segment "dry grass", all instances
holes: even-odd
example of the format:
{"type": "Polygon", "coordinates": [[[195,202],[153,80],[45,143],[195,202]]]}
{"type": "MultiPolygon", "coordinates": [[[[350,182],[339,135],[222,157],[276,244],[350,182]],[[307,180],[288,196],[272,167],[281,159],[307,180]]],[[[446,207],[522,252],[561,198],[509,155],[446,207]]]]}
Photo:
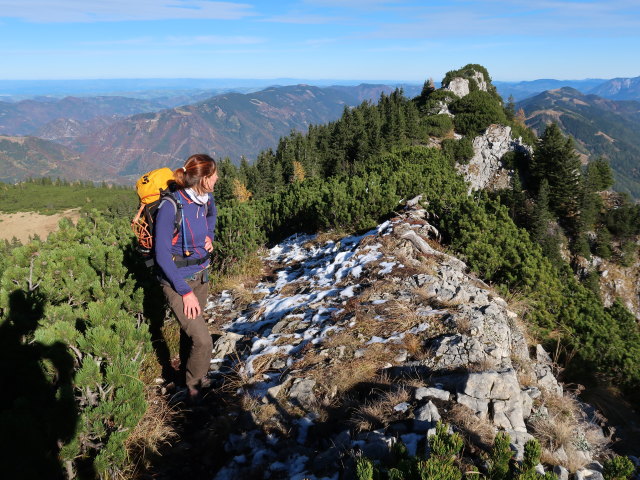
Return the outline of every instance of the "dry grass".
{"type": "Polygon", "coordinates": [[[211,270],[209,289],[209,294],[216,294],[226,290],[236,291],[249,290],[255,286],[264,273],[264,266],[260,256],[266,252],[259,250],[244,260],[231,267],[225,273],[214,270],[211,270]]]}
{"type": "Polygon", "coordinates": [[[448,412],[447,419],[452,423],[460,428],[464,432],[468,442],[487,451],[493,443],[495,437],[496,429],[488,419],[479,417],[469,408],[461,404],[456,403],[448,412]]]}
{"type": "Polygon", "coordinates": [[[403,339],[401,344],[405,350],[407,350],[408,355],[419,360],[421,359],[426,352],[424,348],[424,342],[418,335],[414,334],[406,334],[403,339]]]}
{"type": "Polygon", "coordinates": [[[149,387],[146,393],[147,409],[143,417],[134,428],[124,443],[130,459],[137,459],[137,464],[131,466],[131,475],[126,475],[127,478],[134,478],[134,473],[148,467],[153,456],[158,455],[160,448],[169,444],[178,437],[173,425],[178,416],[178,411],[172,408],[165,397],[159,395],[154,387],[149,387]]]}
{"type": "Polygon", "coordinates": [[[265,354],[260,356],[256,358],[251,362],[253,373],[253,377],[259,377],[270,370],[272,364],[275,360],[288,357],[283,353],[273,353],[271,354],[265,354]]]}
{"type": "Polygon", "coordinates": [[[404,413],[394,411],[394,407],[400,403],[407,402],[410,398],[409,390],[403,386],[383,393],[376,399],[357,408],[351,421],[357,431],[369,431],[381,426],[385,427],[395,420],[400,418],[404,418],[404,413]]]}
{"type": "Polygon", "coordinates": [[[171,355],[171,358],[177,357],[179,355],[180,343],[180,326],[177,320],[173,317],[169,320],[164,322],[162,329],[161,328],[162,335],[171,355]]]}
{"type": "Polygon", "coordinates": [[[332,242],[336,243],[346,236],[348,236],[349,232],[339,229],[330,230],[318,233],[314,239],[310,241],[303,244],[303,248],[307,248],[308,249],[316,246],[320,246],[325,244],[328,242],[332,242]]]}
{"type": "Polygon", "coordinates": [[[416,288],[413,292],[416,297],[421,303],[425,303],[430,306],[436,309],[452,310],[456,310],[462,303],[462,301],[455,299],[447,300],[439,298],[435,295],[428,291],[424,286],[420,288],[416,288]]]}
{"type": "Polygon", "coordinates": [[[497,367],[497,360],[493,358],[486,354],[483,358],[476,362],[470,363],[468,366],[468,372],[484,372],[488,371],[493,370],[497,367]]]}
{"type": "Polygon", "coordinates": [[[339,394],[349,391],[359,384],[381,380],[378,374],[384,367],[391,363],[403,345],[392,345],[376,344],[368,345],[363,355],[357,358],[353,358],[353,352],[363,346],[355,337],[344,332],[331,336],[323,346],[331,349],[343,345],[347,346],[344,357],[339,359],[334,355],[321,355],[316,352],[310,352],[295,363],[293,368],[303,370],[306,377],[313,377],[318,383],[319,389],[325,392],[328,397],[332,398],[339,394]]]}
{"type": "MultiPolygon", "coordinates": [[[[381,279],[376,281],[369,287],[365,289],[360,293],[358,301],[364,303],[369,302],[373,299],[378,299],[386,295],[393,296],[397,293],[398,287],[396,283],[387,279],[381,279]]],[[[356,302],[355,297],[352,297],[353,303],[356,302]]]]}
{"type": "Polygon", "coordinates": [[[292,282],[284,285],[278,292],[279,295],[283,297],[289,297],[295,295],[308,286],[308,284],[305,284],[296,282],[292,282]]]}
{"type": "Polygon", "coordinates": [[[456,315],[455,319],[456,327],[459,333],[467,336],[471,335],[472,324],[471,323],[471,318],[467,315],[456,315]]]}
{"type": "Polygon", "coordinates": [[[559,396],[546,393],[543,399],[548,412],[547,416],[534,416],[530,421],[534,431],[534,436],[539,439],[543,448],[543,460],[549,461],[554,464],[560,464],[572,472],[584,466],[587,462],[580,450],[587,446],[591,452],[598,452],[605,449],[607,441],[597,434],[597,427],[587,423],[577,401],[571,395],[559,396]],[[564,449],[568,459],[559,459],[553,454],[560,448],[564,449]]]}
{"type": "Polygon", "coordinates": [[[537,378],[533,369],[531,365],[520,366],[517,359],[512,357],[512,363],[516,370],[516,374],[519,384],[523,387],[529,387],[537,385],[537,378]]]}

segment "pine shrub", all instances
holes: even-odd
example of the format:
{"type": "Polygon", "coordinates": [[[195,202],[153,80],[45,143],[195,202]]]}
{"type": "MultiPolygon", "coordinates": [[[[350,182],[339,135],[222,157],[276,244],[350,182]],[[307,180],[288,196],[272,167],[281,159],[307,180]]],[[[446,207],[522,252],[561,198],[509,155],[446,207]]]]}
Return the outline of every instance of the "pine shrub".
{"type": "MultiPolygon", "coordinates": [[[[126,218],[118,222],[108,221],[95,211],[79,220],[77,226],[66,223],[45,242],[33,242],[12,250],[12,265],[6,265],[0,278],[0,328],[8,331],[19,329],[22,334],[3,350],[2,355],[31,351],[31,357],[23,360],[31,370],[20,382],[25,385],[48,384],[50,393],[37,400],[56,406],[29,434],[33,436],[56,437],[58,444],[49,451],[58,453],[60,462],[69,466],[68,471],[78,472],[78,466],[89,462],[100,478],[109,478],[129,465],[125,441],[146,411],[144,387],[139,375],[142,362],[152,349],[147,325],[142,322],[142,291],[137,289],[123,260],[130,236],[126,218]],[[36,320],[29,325],[20,322],[27,311],[36,320]],[[62,421],[71,426],[72,432],[61,432],[57,425],[62,421]],[[43,369],[38,368],[40,358],[50,358],[43,363],[43,369]]],[[[34,400],[35,392],[27,390],[16,393],[20,398],[9,413],[18,419],[27,414],[17,405],[34,400]]],[[[4,424],[3,435],[12,437],[11,428],[4,424]]],[[[46,475],[51,475],[52,463],[46,475]]]]}

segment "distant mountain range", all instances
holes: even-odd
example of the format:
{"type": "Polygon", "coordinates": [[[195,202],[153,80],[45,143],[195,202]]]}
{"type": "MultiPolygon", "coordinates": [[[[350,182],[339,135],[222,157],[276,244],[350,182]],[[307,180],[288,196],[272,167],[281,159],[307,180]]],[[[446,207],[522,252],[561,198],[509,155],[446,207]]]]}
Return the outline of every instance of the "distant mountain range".
{"type": "Polygon", "coordinates": [[[606,98],[617,100],[640,100],[640,77],[633,78],[618,78],[609,80],[599,79],[571,80],[539,79],[540,80],[517,82],[508,82],[494,81],[493,83],[504,100],[507,101],[510,95],[514,97],[515,101],[520,101],[529,97],[534,96],[544,91],[568,87],[574,88],[584,94],[594,94],[606,98]]]}
{"type": "Polygon", "coordinates": [[[90,164],[83,160],[77,153],[58,143],[33,137],[20,137],[0,136],[0,181],[11,183],[31,177],[57,177],[69,179],[101,179],[106,177],[106,171],[99,165],[90,164]]]}
{"type": "MultiPolygon", "coordinates": [[[[39,143],[31,136],[23,143],[38,146],[27,149],[31,152],[42,152],[44,163],[34,165],[34,170],[28,173],[19,169],[2,177],[14,179],[44,175],[59,175],[53,165],[59,166],[65,157],[71,165],[78,161],[93,168],[71,169],[66,178],[121,180],[137,176],[145,171],[165,165],[177,166],[191,153],[200,151],[213,152],[219,157],[228,156],[237,163],[243,155],[251,161],[260,151],[277,145],[279,138],[294,130],[305,131],[310,124],[324,124],[340,117],[345,107],[359,104],[365,100],[376,101],[382,92],[391,93],[396,86],[363,84],[358,86],[341,86],[321,88],[307,85],[275,87],[247,94],[229,92],[194,104],[165,109],[156,101],[116,97],[65,98],[53,101],[23,101],[15,103],[0,102],[0,134],[5,133],[11,144],[17,142],[15,135],[33,135],[41,138],[39,143]]],[[[26,149],[13,147],[6,147],[2,162],[8,164],[23,162],[26,149]]],[[[405,85],[405,95],[416,96],[422,86],[405,85]]]]}
{"type": "MultiPolygon", "coordinates": [[[[117,96],[49,98],[0,103],[0,180],[15,181],[31,176],[59,176],[71,179],[128,181],[145,171],[164,165],[175,167],[192,152],[213,152],[218,158],[227,156],[237,163],[243,155],[251,162],[261,150],[276,147],[279,139],[294,130],[305,132],[310,124],[323,124],[339,118],[345,106],[355,106],[365,100],[376,101],[382,92],[390,93],[396,86],[365,84],[354,86],[319,87],[302,84],[284,87],[273,87],[249,93],[227,92],[178,107],[173,103],[207,94],[203,91],[148,99],[117,96]]],[[[507,91],[525,95],[543,87],[548,90],[520,101],[515,107],[524,109],[529,125],[541,133],[547,122],[556,121],[565,133],[574,136],[579,151],[593,158],[602,155],[609,159],[616,175],[616,188],[640,199],[640,102],[621,98],[640,99],[640,77],[604,81],[595,79],[570,82],[579,88],[563,86],[566,82],[552,79],[513,83],[495,82],[504,99],[507,91]],[[578,89],[598,91],[602,95],[586,94],[578,89]],[[602,98],[603,94],[617,99],[602,98]]],[[[421,85],[403,85],[405,93],[410,98],[420,93],[421,85]]]]}
{"type": "Polygon", "coordinates": [[[615,175],[616,183],[614,189],[627,192],[640,199],[640,102],[632,100],[621,101],[606,99],[592,94],[586,95],[573,88],[566,87],[545,92],[517,103],[515,108],[523,108],[526,115],[526,123],[540,135],[548,123],[553,122],[557,123],[564,133],[575,138],[577,149],[592,159],[602,156],[609,160],[615,175]]]}
{"type": "Polygon", "coordinates": [[[77,121],[87,121],[97,117],[122,117],[144,112],[155,111],[166,107],[160,103],[152,101],[115,96],[102,96],[85,98],[67,97],[60,100],[48,101],[25,100],[18,103],[0,102],[0,134],[7,135],[30,135],[45,127],[48,123],[62,119],[77,121]]]}

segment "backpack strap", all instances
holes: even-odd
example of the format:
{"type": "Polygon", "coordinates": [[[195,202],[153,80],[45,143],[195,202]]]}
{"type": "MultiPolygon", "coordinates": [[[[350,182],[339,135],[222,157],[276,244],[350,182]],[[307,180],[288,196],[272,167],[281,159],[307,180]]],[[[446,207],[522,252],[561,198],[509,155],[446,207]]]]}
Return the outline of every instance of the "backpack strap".
{"type": "Polygon", "coordinates": [[[174,192],[167,190],[161,191],[161,200],[168,200],[174,207],[175,212],[174,229],[174,234],[179,233],[182,228],[183,210],[183,205],[180,200],[178,196],[174,194],[174,192]]]}

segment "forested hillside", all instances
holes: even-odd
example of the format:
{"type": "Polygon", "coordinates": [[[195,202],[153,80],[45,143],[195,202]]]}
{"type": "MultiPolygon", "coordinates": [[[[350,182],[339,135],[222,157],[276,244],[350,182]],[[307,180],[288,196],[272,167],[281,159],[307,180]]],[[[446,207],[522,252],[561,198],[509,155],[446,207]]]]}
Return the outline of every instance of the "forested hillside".
{"type": "Polygon", "coordinates": [[[615,191],[626,192],[637,198],[640,196],[640,172],[638,168],[638,159],[640,159],[640,144],[637,133],[640,129],[640,101],[618,101],[605,99],[594,95],[585,95],[572,88],[562,88],[557,90],[548,91],[518,103],[516,107],[524,110],[527,125],[535,130],[541,135],[546,125],[551,122],[556,122],[564,134],[572,136],[575,140],[575,147],[593,160],[603,156],[609,163],[615,175],[615,191]]]}
{"type": "MultiPolygon", "coordinates": [[[[219,207],[213,268],[216,273],[241,273],[260,246],[295,233],[327,231],[362,232],[393,216],[406,201],[418,195],[449,251],[461,257],[475,274],[503,297],[523,304],[523,318],[536,341],[545,345],[562,365],[568,380],[613,382],[630,395],[637,395],[640,379],[640,330],[635,318],[621,302],[604,307],[592,271],[577,268],[578,260],[597,255],[623,263],[637,262],[640,207],[622,198],[612,201],[603,193],[614,181],[607,161],[595,161],[583,169],[570,138],[564,137],[556,125],[546,126],[537,140],[511,105],[503,105],[485,68],[475,64],[447,73],[439,90],[427,81],[420,95],[409,99],[399,90],[343,112],[341,119],[281,138],[277,148],[261,152],[253,166],[245,161],[238,167],[228,160],[220,162],[220,181],[215,190],[219,207]],[[514,137],[522,137],[534,150],[511,150],[500,160],[511,180],[511,189],[471,192],[456,168],[474,158],[473,140],[495,123],[509,126],[514,137]]],[[[152,298],[153,281],[134,253],[126,219],[114,212],[92,212],[75,226],[68,224],[48,239],[23,246],[5,245],[0,268],[0,322],[3,359],[25,368],[1,371],[3,385],[27,377],[35,389],[12,391],[2,410],[3,450],[19,457],[21,444],[33,437],[44,466],[34,462],[27,466],[34,475],[47,470],[68,478],[108,478],[128,474],[143,465],[151,435],[145,436],[153,406],[144,390],[160,372],[157,338],[161,335],[152,298]],[[39,418],[29,417],[36,408],[39,418]]],[[[447,468],[453,478],[460,478],[466,466],[455,458],[459,441],[440,430],[442,442],[456,442],[432,468],[447,468]]],[[[508,478],[510,451],[501,473],[483,470],[490,479],[508,478]]]]}

